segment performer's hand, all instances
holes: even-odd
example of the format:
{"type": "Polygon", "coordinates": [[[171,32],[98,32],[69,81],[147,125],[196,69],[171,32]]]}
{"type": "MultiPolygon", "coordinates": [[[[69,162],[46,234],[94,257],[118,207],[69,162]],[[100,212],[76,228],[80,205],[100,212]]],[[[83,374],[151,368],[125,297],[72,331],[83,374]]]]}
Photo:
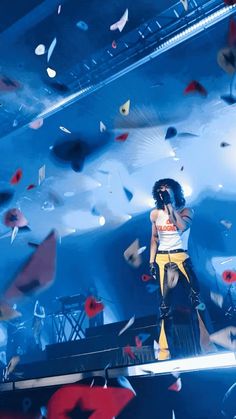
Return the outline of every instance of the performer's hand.
{"type": "Polygon", "coordinates": [[[171,199],[170,195],[167,190],[160,190],[159,194],[165,206],[166,205],[171,204],[171,199]]]}
{"type": "Polygon", "coordinates": [[[157,263],[154,262],[150,263],[150,266],[149,271],[151,276],[156,280],[157,278],[157,273],[156,264],[157,263]]]}

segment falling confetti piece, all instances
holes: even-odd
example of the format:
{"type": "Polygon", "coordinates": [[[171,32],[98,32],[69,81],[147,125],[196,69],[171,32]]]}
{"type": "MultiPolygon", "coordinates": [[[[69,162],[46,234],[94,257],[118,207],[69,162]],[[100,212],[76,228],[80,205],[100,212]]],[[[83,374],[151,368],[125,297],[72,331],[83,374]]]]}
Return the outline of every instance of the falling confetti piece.
{"type": "Polygon", "coordinates": [[[230,326],[228,327],[220,330],[210,335],[210,341],[215,343],[227,349],[234,351],[236,350],[236,327],[230,326]]]}
{"type": "Polygon", "coordinates": [[[10,181],[10,183],[14,185],[19,183],[22,178],[23,174],[22,169],[18,169],[12,177],[10,181]]]}
{"type": "Polygon", "coordinates": [[[153,277],[147,274],[143,274],[141,278],[143,282],[146,282],[153,279],[153,277]]]}
{"type": "Polygon", "coordinates": [[[219,294],[212,292],[211,291],[210,296],[212,301],[221,308],[222,308],[223,304],[223,296],[219,294]]]}
{"type": "Polygon", "coordinates": [[[224,281],[225,282],[229,284],[236,282],[236,271],[228,270],[227,270],[222,273],[222,277],[224,281]]]}
{"type": "Polygon", "coordinates": [[[101,133],[106,131],[106,127],[104,123],[101,121],[100,122],[100,126],[99,124],[100,130],[101,133]]]}
{"type": "Polygon", "coordinates": [[[225,227],[228,229],[230,229],[232,227],[232,223],[229,221],[225,220],[221,220],[220,223],[225,227]]]}
{"type": "Polygon", "coordinates": [[[224,3],[227,5],[232,5],[236,4],[236,0],[224,0],[224,3]]]}
{"type": "Polygon", "coordinates": [[[179,170],[183,171],[184,170],[184,166],[181,166],[181,169],[179,170]]]}
{"type": "Polygon", "coordinates": [[[119,110],[122,115],[127,116],[129,115],[130,107],[130,100],[126,101],[123,105],[120,106],[119,110]]]}
{"type": "Polygon", "coordinates": [[[30,128],[36,130],[42,127],[44,122],[43,118],[38,118],[40,119],[37,119],[31,122],[29,125],[30,128]]]}
{"type": "Polygon", "coordinates": [[[217,62],[220,67],[227,73],[230,74],[234,74],[236,70],[236,54],[235,49],[230,47],[225,47],[227,48],[222,48],[218,53],[217,58],[217,62]]]}
{"type": "Polygon", "coordinates": [[[66,128],[62,126],[60,126],[59,129],[64,132],[70,134],[71,134],[71,131],[66,128]]]}
{"type": "Polygon", "coordinates": [[[182,386],[181,378],[178,378],[173,384],[168,387],[168,390],[178,392],[181,390],[182,386]]]}
{"type": "Polygon", "coordinates": [[[226,147],[230,146],[232,144],[230,144],[226,142],[221,142],[220,146],[223,148],[226,147]]]}
{"type": "Polygon", "coordinates": [[[137,238],[124,252],[124,257],[127,263],[131,265],[132,267],[137,268],[141,265],[142,261],[141,255],[138,254],[139,248],[140,248],[139,241],[137,238]]]}
{"type": "Polygon", "coordinates": [[[4,223],[7,227],[14,228],[15,226],[20,227],[25,227],[28,223],[27,219],[26,219],[21,211],[17,208],[10,208],[4,215],[4,223]]]}
{"type": "Polygon", "coordinates": [[[123,187],[123,190],[125,194],[128,201],[130,202],[131,201],[133,197],[133,193],[127,189],[128,188],[123,187]]]}
{"type": "Polygon", "coordinates": [[[0,321],[4,321],[13,319],[21,316],[22,314],[14,309],[7,303],[4,301],[0,301],[0,321]]]}
{"type": "Polygon", "coordinates": [[[140,333],[138,336],[141,342],[144,343],[148,340],[147,339],[151,336],[149,333],[140,333]]]}
{"type": "Polygon", "coordinates": [[[142,246],[144,247],[139,248],[137,254],[140,255],[141,254],[145,251],[147,247],[146,246],[142,246]]]}
{"type": "Polygon", "coordinates": [[[16,237],[19,230],[20,229],[16,226],[15,226],[12,231],[11,240],[11,244],[12,244],[16,237]]]}
{"type": "Polygon", "coordinates": [[[35,293],[41,291],[45,288],[47,288],[53,283],[55,275],[56,259],[56,239],[57,237],[55,231],[52,231],[40,245],[15,277],[12,283],[9,285],[4,294],[4,299],[9,299],[23,297],[27,295],[35,293]]]}
{"type": "Polygon", "coordinates": [[[18,125],[18,121],[15,119],[13,122],[13,127],[17,127],[18,125]]]}
{"type": "Polygon", "coordinates": [[[87,31],[88,30],[88,26],[86,22],[82,21],[78,21],[76,24],[76,25],[79,29],[83,31],[87,31]]]}
{"type": "Polygon", "coordinates": [[[188,0],[180,0],[183,6],[185,11],[189,10],[188,9],[188,0]]]}
{"type": "Polygon", "coordinates": [[[39,170],[38,174],[39,178],[38,176],[38,181],[39,187],[43,181],[44,181],[46,173],[46,167],[44,164],[39,170]]]}
{"type": "Polygon", "coordinates": [[[194,93],[199,93],[204,96],[207,96],[207,92],[203,85],[198,82],[199,81],[193,80],[195,81],[191,81],[187,86],[184,91],[185,94],[194,93]]]}
{"type": "Polygon", "coordinates": [[[222,265],[232,261],[234,259],[230,258],[228,259],[227,259],[219,263],[222,265]]]}
{"type": "Polygon", "coordinates": [[[13,191],[9,190],[5,190],[5,191],[0,192],[0,206],[5,204],[10,201],[13,197],[14,194],[13,191]]]}
{"type": "Polygon", "coordinates": [[[95,317],[98,314],[102,311],[104,310],[104,304],[99,301],[97,301],[95,297],[91,296],[87,298],[85,302],[85,312],[89,318],[95,317]]]}
{"type": "Polygon", "coordinates": [[[61,6],[62,8],[61,3],[58,7],[57,14],[58,12],[58,16],[61,12],[61,6]]]}
{"type": "Polygon", "coordinates": [[[136,359],[136,357],[130,346],[131,345],[126,345],[128,346],[124,347],[124,353],[128,355],[129,357],[130,358],[134,360],[136,359]]]}
{"type": "Polygon", "coordinates": [[[117,48],[117,44],[115,40],[112,42],[112,48],[115,49],[117,48]]]}
{"type": "Polygon", "coordinates": [[[50,78],[54,78],[56,75],[56,71],[53,69],[49,67],[47,69],[47,73],[50,78]]]}
{"type": "Polygon", "coordinates": [[[35,54],[38,55],[44,55],[46,50],[45,45],[43,44],[39,44],[35,49],[35,54]]]}
{"type": "Polygon", "coordinates": [[[100,213],[95,206],[91,209],[91,214],[95,216],[100,216],[101,214],[100,213]]]}
{"type": "Polygon", "coordinates": [[[116,141],[120,141],[123,142],[127,140],[129,133],[125,133],[123,134],[122,134],[116,137],[115,139],[116,141]]]}
{"type": "Polygon", "coordinates": [[[135,314],[126,324],[120,331],[118,334],[118,336],[122,335],[125,331],[133,325],[135,320],[135,314]]]}
{"type": "Polygon", "coordinates": [[[119,30],[121,33],[124,28],[128,20],[128,9],[126,9],[124,13],[120,19],[120,20],[110,26],[110,30],[113,31],[119,29],[119,30]]]}
{"type": "Polygon", "coordinates": [[[174,127],[168,127],[165,137],[165,140],[175,137],[177,134],[177,129],[174,127]]]}
{"type": "Polygon", "coordinates": [[[50,59],[57,43],[57,38],[55,37],[49,47],[47,55],[47,61],[48,63],[50,59]]]}
{"type": "Polygon", "coordinates": [[[157,291],[158,287],[157,285],[153,284],[147,284],[146,288],[149,293],[153,293],[157,291]]]}
{"type": "Polygon", "coordinates": [[[30,184],[29,186],[28,184],[27,190],[30,190],[35,188],[37,186],[34,184],[30,184]]]}
{"type": "Polygon", "coordinates": [[[221,98],[226,104],[231,105],[235,104],[236,102],[236,98],[231,95],[222,95],[221,98]]]}

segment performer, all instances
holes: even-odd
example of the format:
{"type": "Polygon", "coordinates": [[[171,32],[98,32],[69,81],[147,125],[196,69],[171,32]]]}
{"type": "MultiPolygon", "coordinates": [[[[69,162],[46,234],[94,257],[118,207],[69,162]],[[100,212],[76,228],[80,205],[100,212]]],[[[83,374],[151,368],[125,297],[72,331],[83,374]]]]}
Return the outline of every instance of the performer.
{"type": "Polygon", "coordinates": [[[44,307],[41,305],[40,304],[38,300],[36,300],[34,308],[34,314],[32,326],[34,338],[36,345],[41,349],[42,349],[41,334],[44,324],[44,320],[46,316],[44,307]]]}
{"type": "MultiPolygon", "coordinates": [[[[191,260],[187,252],[190,229],[193,217],[193,210],[189,208],[185,207],[185,198],[180,184],[174,180],[168,178],[159,180],[154,184],[153,191],[153,197],[157,207],[151,211],[150,218],[152,225],[152,230],[150,250],[150,272],[153,277],[159,281],[161,302],[160,307],[160,313],[161,325],[159,341],[160,350],[158,359],[166,359],[170,358],[169,347],[172,338],[169,325],[171,311],[170,290],[176,286],[179,279],[183,279],[185,288],[187,288],[191,304],[195,308],[199,308],[204,309],[204,304],[200,302],[199,291],[199,284],[193,269],[191,260]]],[[[198,314],[199,321],[202,325],[205,333],[206,331],[198,314]]]]}

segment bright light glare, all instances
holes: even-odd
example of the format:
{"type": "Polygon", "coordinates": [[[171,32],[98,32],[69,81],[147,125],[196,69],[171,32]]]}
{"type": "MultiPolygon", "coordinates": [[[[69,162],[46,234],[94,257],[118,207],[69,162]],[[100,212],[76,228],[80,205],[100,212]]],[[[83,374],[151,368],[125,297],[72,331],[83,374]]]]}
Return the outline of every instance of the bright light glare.
{"type": "Polygon", "coordinates": [[[184,192],[184,196],[186,197],[190,197],[192,194],[192,189],[189,185],[183,184],[182,187],[184,192]]]}
{"type": "Polygon", "coordinates": [[[99,219],[99,224],[102,226],[104,226],[106,222],[106,221],[104,216],[100,216],[99,219]]]}
{"type": "Polygon", "coordinates": [[[149,198],[148,201],[148,205],[150,208],[154,208],[155,206],[155,202],[153,198],[149,198]]]}
{"type": "Polygon", "coordinates": [[[201,356],[190,358],[160,362],[153,363],[132,367],[128,367],[128,372],[129,376],[136,375],[140,375],[149,372],[156,374],[161,374],[165,373],[178,372],[191,371],[209,369],[213,368],[232,367],[236,367],[236,360],[234,352],[226,352],[224,353],[215,354],[213,355],[201,356]]]}

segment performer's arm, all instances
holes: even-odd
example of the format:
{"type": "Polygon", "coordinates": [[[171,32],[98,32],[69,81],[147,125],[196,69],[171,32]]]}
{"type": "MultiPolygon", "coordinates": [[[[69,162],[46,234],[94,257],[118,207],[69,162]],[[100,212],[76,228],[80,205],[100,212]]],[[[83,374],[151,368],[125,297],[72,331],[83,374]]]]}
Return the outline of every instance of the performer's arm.
{"type": "Polygon", "coordinates": [[[175,210],[171,203],[169,204],[167,204],[167,208],[169,215],[170,220],[179,230],[184,231],[188,229],[191,226],[192,222],[193,214],[193,210],[189,208],[186,208],[180,213],[175,210]]]}
{"type": "Polygon", "coordinates": [[[150,247],[150,263],[154,263],[158,246],[158,232],[156,226],[156,210],[152,210],[150,214],[150,218],[152,225],[152,229],[150,247]]]}

